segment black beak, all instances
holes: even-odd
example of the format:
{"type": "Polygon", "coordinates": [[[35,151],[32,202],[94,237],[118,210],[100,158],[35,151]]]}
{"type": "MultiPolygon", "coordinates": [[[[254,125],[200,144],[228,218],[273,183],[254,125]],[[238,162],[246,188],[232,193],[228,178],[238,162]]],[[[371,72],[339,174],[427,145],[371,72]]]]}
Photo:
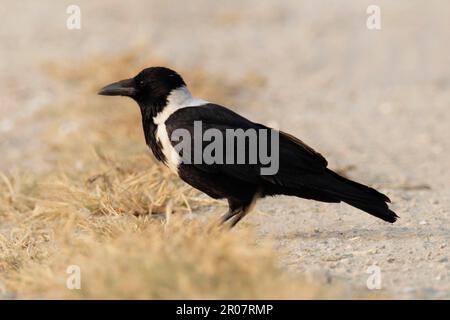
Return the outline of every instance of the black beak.
{"type": "Polygon", "coordinates": [[[114,96],[125,96],[132,97],[136,94],[136,90],[134,84],[134,79],[125,79],[127,80],[122,80],[108,85],[102,88],[98,93],[99,95],[114,96]]]}

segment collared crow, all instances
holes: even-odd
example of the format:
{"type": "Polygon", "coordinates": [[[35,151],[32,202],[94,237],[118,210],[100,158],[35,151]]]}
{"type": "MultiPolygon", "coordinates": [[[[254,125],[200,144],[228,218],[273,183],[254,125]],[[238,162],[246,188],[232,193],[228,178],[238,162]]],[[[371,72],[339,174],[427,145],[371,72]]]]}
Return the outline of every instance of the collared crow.
{"type": "MultiPolygon", "coordinates": [[[[344,202],[390,223],[395,222],[398,216],[388,208],[389,197],[372,188],[345,178],[327,168],[328,163],[325,158],[300,140],[284,132],[275,130],[278,134],[278,150],[279,164],[278,171],[270,176],[261,174],[262,163],[235,163],[221,162],[211,163],[191,161],[181,161],[184,157],[183,151],[175,150],[175,145],[179,142],[172,139],[172,134],[179,128],[191,133],[190,139],[195,140],[194,123],[200,120],[204,129],[215,129],[222,133],[229,129],[258,130],[264,129],[273,130],[261,124],[255,123],[220,105],[193,98],[181,76],[174,71],[163,67],[152,67],[143,70],[133,78],[124,80],[107,85],[99,91],[99,95],[116,96],[126,96],[135,100],[140,108],[145,139],[157,160],[161,161],[187,183],[197,189],[216,199],[227,199],[230,209],[222,218],[222,222],[229,221],[231,227],[240,221],[251,209],[256,200],[265,196],[286,195],[332,203],[344,202]]],[[[247,152],[250,146],[247,139],[243,149],[234,148],[234,152],[247,152]]],[[[204,150],[206,143],[202,141],[200,147],[204,150]]],[[[226,152],[225,146],[221,151],[226,152]]]]}

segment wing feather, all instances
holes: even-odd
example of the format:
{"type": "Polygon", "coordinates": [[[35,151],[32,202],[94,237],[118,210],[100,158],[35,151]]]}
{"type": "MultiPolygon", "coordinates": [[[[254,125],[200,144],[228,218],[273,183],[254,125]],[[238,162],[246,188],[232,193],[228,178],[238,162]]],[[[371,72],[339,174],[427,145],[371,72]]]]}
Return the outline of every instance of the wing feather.
{"type": "MultiPolygon", "coordinates": [[[[285,132],[279,131],[279,169],[277,173],[273,175],[261,175],[261,167],[267,166],[260,163],[259,158],[257,164],[215,164],[209,165],[204,163],[196,164],[191,161],[191,165],[195,166],[200,170],[211,173],[219,173],[251,183],[258,184],[273,184],[285,187],[294,187],[303,186],[306,181],[303,181],[302,176],[306,177],[312,174],[319,174],[323,173],[327,166],[327,162],[324,157],[300,140],[285,132]]],[[[193,145],[194,133],[194,121],[201,121],[203,131],[212,128],[217,129],[224,133],[226,129],[241,129],[245,130],[252,129],[271,129],[261,124],[255,123],[224,107],[213,104],[207,104],[203,106],[182,108],[173,113],[166,121],[166,128],[170,137],[174,129],[183,128],[189,131],[192,140],[190,145],[193,145]]],[[[204,148],[209,142],[202,144],[204,148]]],[[[171,142],[175,145],[179,142],[171,142]]],[[[226,150],[222,150],[224,155],[226,150]]]]}

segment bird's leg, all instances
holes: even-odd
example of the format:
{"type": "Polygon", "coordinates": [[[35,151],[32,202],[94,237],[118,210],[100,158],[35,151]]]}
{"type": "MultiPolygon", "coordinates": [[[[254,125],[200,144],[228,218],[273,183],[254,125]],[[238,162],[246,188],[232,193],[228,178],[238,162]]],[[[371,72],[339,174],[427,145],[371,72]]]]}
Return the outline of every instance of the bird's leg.
{"type": "Polygon", "coordinates": [[[231,218],[236,215],[239,214],[239,210],[234,209],[234,210],[230,208],[227,213],[222,216],[220,220],[220,224],[224,224],[226,222],[231,218]]]}
{"type": "Polygon", "coordinates": [[[238,212],[238,213],[234,215],[230,221],[230,229],[234,227],[247,213],[248,211],[243,209],[238,212]]]}
{"type": "Polygon", "coordinates": [[[249,211],[245,208],[241,208],[234,210],[230,210],[227,214],[222,217],[222,221],[221,223],[222,225],[228,222],[228,226],[230,229],[234,227],[248,212],[249,211]]]}
{"type": "Polygon", "coordinates": [[[255,193],[252,198],[248,203],[241,203],[243,202],[237,203],[229,202],[230,209],[229,210],[222,218],[222,225],[230,219],[229,226],[230,229],[234,227],[246,214],[252,210],[257,199],[258,199],[259,193],[255,193]]]}

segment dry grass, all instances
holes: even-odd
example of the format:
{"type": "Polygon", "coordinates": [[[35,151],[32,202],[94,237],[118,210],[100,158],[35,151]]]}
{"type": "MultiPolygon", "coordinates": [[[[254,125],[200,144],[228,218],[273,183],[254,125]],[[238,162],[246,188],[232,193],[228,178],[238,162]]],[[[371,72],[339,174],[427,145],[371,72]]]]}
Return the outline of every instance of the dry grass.
{"type": "MultiPolygon", "coordinates": [[[[336,289],[318,286],[286,274],[276,266],[277,257],[269,244],[256,244],[247,225],[230,232],[216,228],[211,219],[202,222],[185,214],[213,205],[223,210],[221,204],[208,199],[177,179],[164,168],[153,161],[143,141],[138,110],[131,101],[97,97],[93,94],[100,86],[129,75],[143,67],[142,59],[129,53],[119,57],[90,59],[91,63],[75,68],[56,64],[44,66],[48,72],[78,92],[77,100],[64,94],[64,99],[45,109],[35,120],[47,125],[38,138],[46,142],[43,150],[50,165],[50,170],[31,172],[17,172],[0,175],[0,297],[13,298],[148,298],[153,299],[176,298],[327,298],[341,296],[342,292],[336,289]],[[81,269],[81,290],[66,289],[67,269],[68,265],[78,265],[81,269]]],[[[238,84],[197,71],[188,80],[193,91],[199,95],[227,102],[238,94],[238,84]]],[[[160,59],[152,59],[144,65],[166,64],[160,59]]],[[[262,85],[261,79],[249,77],[256,86],[262,85]]]]}

